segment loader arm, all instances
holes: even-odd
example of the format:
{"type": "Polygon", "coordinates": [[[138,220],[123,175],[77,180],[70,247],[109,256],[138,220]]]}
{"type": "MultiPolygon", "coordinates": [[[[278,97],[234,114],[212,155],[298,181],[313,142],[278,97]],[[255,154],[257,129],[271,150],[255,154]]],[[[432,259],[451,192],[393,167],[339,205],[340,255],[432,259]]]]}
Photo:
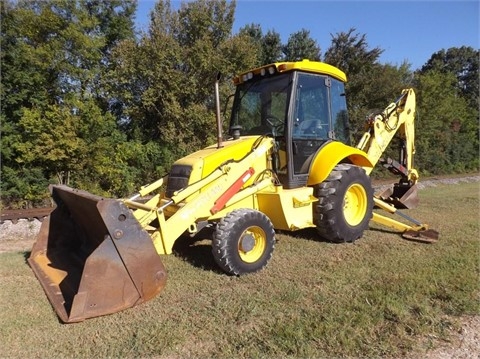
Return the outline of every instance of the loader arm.
{"type": "Polygon", "coordinates": [[[152,298],[162,290],[166,282],[167,274],[158,254],[171,254],[175,240],[185,232],[196,233],[202,223],[223,217],[226,212],[237,206],[253,208],[255,204],[255,194],[272,184],[272,176],[264,175],[250,181],[259,165],[263,168],[268,167],[268,153],[273,147],[273,138],[259,137],[251,151],[238,161],[228,161],[223,163],[203,179],[175,192],[171,198],[164,198],[163,193],[155,195],[145,204],[138,199],[159,189],[167,179],[167,176],[141,188],[138,193],[129,199],[123,200],[105,198],[64,186],[51,186],[51,192],[57,206],[42,226],[28,261],[61,320],[67,324],[94,317],[113,313],[139,304],[152,298]],[[177,206],[173,215],[166,217],[164,209],[170,206],[177,206]]]}
{"type": "Polygon", "coordinates": [[[252,151],[239,161],[233,161],[223,164],[203,179],[185,188],[175,192],[170,199],[152,199],[157,203],[151,204],[152,200],[146,204],[139,203],[132,200],[125,200],[124,203],[130,208],[135,210],[134,215],[143,226],[149,231],[158,254],[170,254],[176,239],[186,232],[193,234],[199,230],[197,226],[199,222],[205,222],[213,218],[221,218],[226,210],[232,210],[231,206],[247,198],[248,207],[256,207],[253,194],[273,183],[272,179],[268,176],[251,186],[254,190],[249,190],[250,187],[243,188],[245,183],[254,175],[253,163],[257,160],[263,158],[267,158],[266,153],[273,149],[273,139],[265,137],[252,151]],[[170,206],[176,206],[177,208],[174,214],[166,218],[164,210],[170,206]],[[158,224],[154,226],[150,224],[156,220],[158,224]]]}

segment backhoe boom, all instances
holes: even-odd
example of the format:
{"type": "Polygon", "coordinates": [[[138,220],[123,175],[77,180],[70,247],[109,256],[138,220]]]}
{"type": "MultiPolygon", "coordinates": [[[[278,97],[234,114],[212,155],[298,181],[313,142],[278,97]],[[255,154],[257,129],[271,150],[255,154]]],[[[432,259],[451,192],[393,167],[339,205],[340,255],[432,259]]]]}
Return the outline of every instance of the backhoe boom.
{"type": "Polygon", "coordinates": [[[418,173],[413,167],[413,156],[415,152],[414,140],[415,140],[414,124],[416,103],[414,89],[404,89],[399,99],[388,106],[381,112],[370,115],[367,120],[367,130],[356,147],[367,153],[370,160],[374,165],[380,161],[385,151],[390,144],[394,136],[398,136],[402,142],[401,150],[402,154],[399,164],[407,171],[401,173],[412,185],[416,183],[418,179],[418,173]]]}

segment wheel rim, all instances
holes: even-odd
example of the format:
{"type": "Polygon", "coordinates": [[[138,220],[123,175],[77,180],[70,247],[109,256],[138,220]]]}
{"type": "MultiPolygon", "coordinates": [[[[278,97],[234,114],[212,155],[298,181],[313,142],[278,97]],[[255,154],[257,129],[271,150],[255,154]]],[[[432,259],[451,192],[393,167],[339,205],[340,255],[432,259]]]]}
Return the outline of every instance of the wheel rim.
{"type": "Polygon", "coordinates": [[[365,217],[367,206],[367,199],[366,192],[363,186],[359,184],[352,184],[347,190],[345,195],[344,202],[344,207],[343,209],[346,222],[351,226],[355,226],[361,223],[365,217]]]}
{"type": "Polygon", "coordinates": [[[243,232],[238,243],[238,252],[240,257],[244,262],[249,263],[253,263],[259,260],[262,256],[265,251],[267,241],[265,231],[259,227],[255,226],[249,228],[243,232]]]}

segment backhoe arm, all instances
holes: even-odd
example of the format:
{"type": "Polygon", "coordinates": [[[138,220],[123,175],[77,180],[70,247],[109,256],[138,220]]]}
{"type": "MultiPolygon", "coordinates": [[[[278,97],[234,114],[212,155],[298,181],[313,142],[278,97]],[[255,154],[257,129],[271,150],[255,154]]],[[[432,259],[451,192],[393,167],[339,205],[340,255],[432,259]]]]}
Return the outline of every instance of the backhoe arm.
{"type": "MultiPolygon", "coordinates": [[[[382,193],[375,196],[374,200],[375,206],[391,214],[398,215],[412,224],[405,224],[389,217],[374,213],[372,221],[403,232],[403,237],[424,242],[432,242],[438,239],[438,232],[428,229],[427,225],[421,223],[397,210],[416,207],[418,203],[417,188],[416,184],[419,178],[417,170],[413,166],[413,157],[415,153],[414,141],[415,137],[414,125],[416,101],[413,89],[404,89],[400,97],[394,102],[389,105],[381,112],[370,115],[367,120],[367,130],[356,147],[367,153],[368,157],[373,164],[379,162],[391,172],[401,177],[399,182],[382,193]],[[399,160],[387,159],[382,158],[384,152],[396,135],[400,141],[400,149],[399,160]]],[[[366,168],[368,174],[372,170],[366,168]]]]}
{"type": "MultiPolygon", "coordinates": [[[[415,136],[414,126],[416,101],[413,89],[404,89],[400,97],[388,106],[381,112],[370,115],[367,120],[367,130],[362,137],[357,147],[367,153],[371,162],[375,164],[379,162],[391,172],[396,175],[400,176],[400,181],[377,196],[377,197],[393,205],[397,208],[414,208],[418,205],[418,201],[416,184],[419,178],[417,170],[413,166],[413,157],[415,153],[415,148],[414,144],[415,136]],[[382,155],[395,136],[400,140],[399,161],[389,158],[383,160],[382,155]]],[[[366,170],[368,174],[372,169],[367,168],[366,170]]]]}
{"type": "Polygon", "coordinates": [[[404,89],[401,96],[394,102],[385,108],[382,112],[371,115],[367,121],[367,130],[356,147],[367,153],[372,164],[379,162],[396,174],[402,175],[402,181],[408,181],[412,185],[416,183],[418,179],[418,173],[413,167],[413,156],[415,152],[414,142],[415,138],[414,126],[415,110],[416,105],[414,89],[404,89]],[[390,159],[382,160],[382,155],[396,134],[401,141],[400,158],[398,162],[390,159]]]}

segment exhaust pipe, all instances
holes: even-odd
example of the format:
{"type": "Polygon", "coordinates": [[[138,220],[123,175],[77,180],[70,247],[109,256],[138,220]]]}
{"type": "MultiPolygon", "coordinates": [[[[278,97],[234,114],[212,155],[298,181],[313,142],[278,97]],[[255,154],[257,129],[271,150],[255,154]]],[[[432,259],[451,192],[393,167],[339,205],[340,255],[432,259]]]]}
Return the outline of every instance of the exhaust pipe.
{"type": "Polygon", "coordinates": [[[221,78],[221,74],[222,73],[218,72],[215,83],[215,97],[216,111],[217,133],[217,148],[222,148],[223,146],[223,129],[221,115],[220,105],[219,84],[221,78]]]}

